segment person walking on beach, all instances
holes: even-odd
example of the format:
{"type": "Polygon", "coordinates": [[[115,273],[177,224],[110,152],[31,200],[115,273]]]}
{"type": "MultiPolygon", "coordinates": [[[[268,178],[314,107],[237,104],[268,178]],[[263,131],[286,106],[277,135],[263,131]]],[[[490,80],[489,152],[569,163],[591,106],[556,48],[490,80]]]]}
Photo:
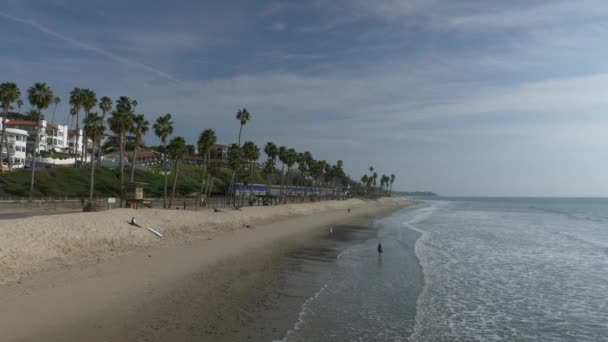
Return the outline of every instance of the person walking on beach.
{"type": "Polygon", "coordinates": [[[379,243],[377,248],[378,252],[378,253],[382,254],[383,253],[383,249],[381,243],[379,243]]]}

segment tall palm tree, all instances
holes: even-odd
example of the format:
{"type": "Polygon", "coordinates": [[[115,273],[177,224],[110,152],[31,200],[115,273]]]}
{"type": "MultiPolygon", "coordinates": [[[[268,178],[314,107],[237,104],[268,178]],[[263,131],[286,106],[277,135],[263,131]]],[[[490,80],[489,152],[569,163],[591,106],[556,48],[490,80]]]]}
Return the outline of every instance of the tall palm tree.
{"type": "Polygon", "coordinates": [[[254,143],[250,141],[246,141],[243,146],[243,154],[245,159],[249,162],[250,166],[250,192],[249,196],[251,201],[253,194],[253,187],[255,175],[254,174],[254,168],[255,162],[259,159],[260,155],[260,150],[258,146],[254,143]]]}
{"type": "MultiPolygon", "coordinates": [[[[6,134],[6,122],[12,103],[20,100],[21,94],[20,90],[15,83],[8,82],[0,84],[0,102],[3,109],[2,126],[2,135],[0,138],[0,157],[2,154],[4,146],[6,146],[7,157],[9,169],[12,169],[11,149],[8,143],[8,137],[6,134]]],[[[0,158],[0,162],[4,159],[0,158]]]]}
{"type": "Polygon", "coordinates": [[[287,203],[287,197],[289,196],[290,192],[288,189],[291,189],[292,183],[292,168],[295,163],[296,163],[297,159],[297,153],[294,148],[287,149],[286,162],[288,169],[287,174],[287,190],[284,195],[284,202],[287,203]]]}
{"type": "Polygon", "coordinates": [[[52,118],[51,123],[53,124],[56,122],[54,122],[56,110],[58,105],[61,101],[61,99],[57,96],[55,96],[55,98],[53,100],[54,105],[52,118]]]}
{"type": "Polygon", "coordinates": [[[70,97],[69,102],[72,108],[71,114],[76,117],[76,140],[74,146],[74,156],[76,160],[78,153],[78,147],[80,139],[79,122],[79,116],[81,108],[83,107],[84,95],[83,89],[76,87],[70,93],[70,97]]]}
{"type": "MultiPolygon", "coordinates": [[[[87,117],[84,122],[84,127],[87,136],[91,138],[92,143],[91,150],[92,156],[95,156],[95,151],[98,140],[104,133],[105,127],[104,123],[103,118],[96,113],[90,113],[87,117]]],[[[91,168],[90,180],[89,199],[89,204],[93,201],[95,178],[95,163],[91,162],[90,164],[91,168]]]]}
{"type": "Polygon", "coordinates": [[[108,124],[111,130],[118,136],[120,153],[119,158],[120,181],[121,187],[120,186],[121,197],[121,206],[124,199],[125,192],[124,171],[125,138],[126,134],[131,128],[133,123],[134,109],[134,101],[125,96],[121,96],[117,101],[115,109],[112,113],[112,115],[108,120],[108,124]]]}
{"type": "MultiPolygon", "coordinates": [[[[102,120],[105,124],[106,120],[106,114],[112,110],[112,102],[110,98],[105,96],[100,99],[99,108],[102,112],[102,120]]],[[[98,147],[101,147],[101,141],[103,137],[103,132],[98,139],[97,145],[98,143],[98,147]]],[[[97,163],[100,164],[101,162],[101,153],[98,153],[97,163]]]]}
{"type": "MultiPolygon", "coordinates": [[[[82,89],[82,106],[84,110],[85,114],[85,121],[91,111],[97,104],[97,98],[95,92],[89,89],[82,89]]],[[[83,135],[83,152],[81,158],[82,163],[86,162],[87,155],[88,151],[88,140],[89,140],[85,131],[83,135]]],[[[92,163],[92,157],[91,160],[92,163]]]]}
{"type": "MultiPolygon", "coordinates": [[[[237,111],[236,118],[240,124],[238,140],[237,146],[239,147],[239,153],[238,157],[240,158],[240,151],[241,143],[240,145],[242,130],[244,125],[250,120],[251,116],[249,112],[248,112],[246,108],[237,111]]],[[[232,188],[234,184],[235,178],[236,170],[233,170],[233,173],[231,178],[231,182],[230,189],[232,195],[232,188]]]]}
{"type": "Polygon", "coordinates": [[[173,134],[173,123],[171,120],[172,117],[170,113],[166,113],[166,114],[158,117],[153,127],[155,134],[160,140],[163,148],[162,161],[162,166],[164,173],[164,188],[163,207],[167,209],[167,174],[166,163],[167,155],[166,146],[168,137],[173,134]]]}
{"type": "Polygon", "coordinates": [[[18,113],[21,114],[21,109],[24,103],[22,99],[21,98],[16,101],[18,108],[18,113]]]}
{"type": "Polygon", "coordinates": [[[345,176],[343,168],[343,161],[339,159],[336,163],[334,176],[338,194],[338,199],[342,199],[342,196],[343,190],[341,187],[343,183],[345,176]]]}
{"type": "Polygon", "coordinates": [[[35,138],[34,148],[32,152],[32,167],[30,189],[29,197],[31,202],[33,197],[36,165],[36,154],[39,149],[40,131],[40,117],[43,109],[48,108],[54,98],[53,90],[45,83],[36,83],[28,89],[28,100],[32,106],[36,109],[38,116],[36,121],[35,138]]]}
{"type": "Polygon", "coordinates": [[[390,177],[390,185],[389,196],[392,196],[392,190],[393,184],[395,180],[396,176],[393,174],[391,174],[390,177]]]}
{"type": "Polygon", "coordinates": [[[317,195],[320,199],[321,193],[321,192],[319,188],[322,184],[322,182],[321,182],[323,174],[325,162],[323,161],[313,161],[311,172],[312,172],[314,181],[314,185],[317,189],[316,190],[317,195]]]}
{"type": "Polygon", "coordinates": [[[324,159],[323,162],[323,183],[325,188],[327,188],[327,179],[330,178],[331,169],[331,165],[327,162],[324,159]]]}
{"type": "Polygon", "coordinates": [[[293,185],[301,186],[302,185],[303,175],[305,171],[306,166],[305,161],[305,156],[303,152],[301,153],[297,153],[296,160],[297,165],[298,163],[297,171],[298,169],[298,179],[296,184],[293,185]]]}
{"type": "Polygon", "coordinates": [[[105,118],[106,114],[112,110],[112,101],[109,97],[105,96],[100,99],[99,107],[102,112],[102,118],[105,122],[105,118]]]}
{"type": "MultiPolygon", "coordinates": [[[[206,193],[204,188],[205,184],[209,185],[208,168],[208,164],[209,164],[211,148],[216,144],[217,138],[214,129],[206,129],[200,134],[198,142],[199,151],[203,158],[203,173],[201,179],[201,188],[198,202],[202,207],[203,199],[203,194],[206,193]]],[[[205,204],[207,203],[207,199],[205,199],[205,204]]]]}
{"type": "Polygon", "coordinates": [[[367,191],[368,178],[369,178],[367,174],[364,174],[361,178],[360,183],[361,181],[361,185],[365,187],[366,193],[367,191]]]}
{"type": "Polygon", "coordinates": [[[185,156],[187,152],[186,142],[184,138],[180,136],[177,136],[170,141],[168,148],[169,153],[174,163],[174,177],[172,191],[171,196],[169,202],[169,207],[170,209],[175,195],[176,186],[178,177],[179,166],[181,162],[185,156]]]}
{"type": "Polygon", "coordinates": [[[373,191],[377,184],[377,180],[378,174],[375,172],[373,172],[372,177],[372,181],[373,187],[372,189],[373,191]]]}
{"type": "Polygon", "coordinates": [[[136,159],[136,155],[138,147],[142,145],[142,136],[146,134],[149,130],[149,123],[142,114],[133,116],[133,124],[131,128],[131,132],[135,137],[135,144],[133,148],[132,155],[132,162],[131,169],[130,182],[134,182],[135,165],[136,159]]]}
{"type": "Polygon", "coordinates": [[[282,163],[281,176],[279,195],[280,199],[279,202],[281,202],[283,197],[284,188],[285,172],[285,166],[287,162],[288,156],[288,148],[284,146],[280,146],[278,150],[278,157],[280,162],[282,163]]]}
{"type": "Polygon", "coordinates": [[[311,194],[314,195],[314,190],[313,186],[314,184],[313,169],[315,166],[315,161],[311,153],[307,151],[305,153],[304,151],[307,172],[311,179],[309,184],[308,182],[307,185],[310,184],[311,190],[311,194]]]}
{"type": "Polygon", "coordinates": [[[270,203],[270,199],[268,197],[270,194],[271,187],[269,178],[273,175],[275,166],[273,160],[269,158],[270,159],[267,159],[263,166],[262,171],[262,172],[267,178],[267,187],[266,194],[267,198],[264,201],[264,205],[268,205],[270,203]]]}
{"type": "Polygon", "coordinates": [[[271,165],[267,167],[269,172],[270,171],[268,174],[267,188],[266,195],[269,196],[271,195],[272,180],[274,176],[274,167],[275,163],[278,153],[278,148],[274,143],[270,142],[269,142],[265,145],[264,150],[265,154],[266,154],[271,165]]]}

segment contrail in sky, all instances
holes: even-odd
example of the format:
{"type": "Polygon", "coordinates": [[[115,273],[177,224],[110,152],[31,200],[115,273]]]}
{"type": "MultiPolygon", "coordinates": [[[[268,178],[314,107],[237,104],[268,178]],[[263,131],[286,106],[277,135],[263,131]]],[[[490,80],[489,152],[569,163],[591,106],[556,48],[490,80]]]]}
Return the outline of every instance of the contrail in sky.
{"type": "Polygon", "coordinates": [[[132,66],[146,70],[155,74],[158,76],[180,84],[184,83],[171,75],[153,67],[147,65],[112,53],[96,46],[81,42],[72,38],[63,35],[32,20],[25,19],[8,14],[4,12],[0,11],[0,17],[22,24],[30,26],[43,33],[69,43],[80,48],[80,49],[96,53],[119,63],[132,66]]]}

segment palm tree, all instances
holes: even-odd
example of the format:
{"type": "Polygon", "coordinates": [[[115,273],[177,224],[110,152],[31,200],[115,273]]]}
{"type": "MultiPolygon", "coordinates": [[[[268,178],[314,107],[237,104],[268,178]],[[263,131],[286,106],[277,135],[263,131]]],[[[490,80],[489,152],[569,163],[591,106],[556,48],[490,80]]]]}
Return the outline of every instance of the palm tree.
{"type": "MultiPolygon", "coordinates": [[[[106,114],[112,110],[112,102],[110,98],[105,96],[100,99],[99,107],[102,112],[102,120],[105,124],[106,120],[106,114]]],[[[97,145],[98,143],[98,147],[101,147],[101,140],[103,137],[103,132],[98,139],[97,145]]],[[[99,165],[101,162],[101,153],[98,153],[98,156],[97,161],[99,165]]]]}
{"type": "Polygon", "coordinates": [[[278,156],[279,160],[282,164],[281,175],[280,190],[279,192],[280,202],[282,201],[284,189],[283,190],[284,185],[285,173],[285,166],[287,162],[288,156],[288,151],[287,147],[283,146],[280,146],[278,150],[278,156]]]}
{"type": "Polygon", "coordinates": [[[259,159],[260,155],[260,150],[256,144],[250,141],[244,143],[242,150],[245,158],[250,164],[250,178],[251,176],[250,185],[250,201],[253,196],[254,170],[254,166],[255,162],[259,159]]]}
{"type": "MultiPolygon", "coordinates": [[[[8,137],[6,134],[6,121],[8,117],[9,111],[13,102],[20,101],[21,94],[20,90],[15,83],[8,82],[0,84],[0,102],[3,109],[2,126],[2,135],[0,138],[0,156],[2,156],[4,146],[6,146],[7,157],[9,169],[12,169],[11,149],[8,143],[8,137]]],[[[0,162],[3,161],[3,157],[0,157],[0,162]]]]}
{"type": "Polygon", "coordinates": [[[196,149],[195,145],[191,144],[187,144],[186,147],[187,152],[186,154],[187,156],[191,156],[195,154],[196,153],[196,149]]]}
{"type": "MultiPolygon", "coordinates": [[[[246,108],[242,108],[244,109],[239,110],[236,115],[236,118],[240,123],[239,133],[237,146],[239,147],[239,153],[240,153],[240,148],[241,144],[240,145],[242,130],[244,125],[249,121],[251,116],[249,112],[248,112],[246,108]]],[[[232,188],[234,184],[236,171],[237,170],[233,170],[232,178],[231,179],[230,191],[232,194],[232,188]]],[[[240,154],[237,157],[240,158],[240,154]]]]}
{"type": "Polygon", "coordinates": [[[160,140],[163,148],[162,161],[162,166],[164,173],[164,188],[163,207],[167,209],[167,180],[166,157],[167,154],[166,147],[168,137],[173,134],[173,123],[171,120],[172,117],[170,113],[166,113],[166,114],[158,117],[153,127],[155,134],[160,140]]]}
{"type": "MultiPolygon", "coordinates": [[[[297,153],[293,148],[287,149],[286,162],[288,168],[287,177],[287,189],[290,189],[293,184],[291,184],[292,182],[292,168],[295,163],[296,163],[297,159],[297,153]]],[[[289,196],[290,192],[291,191],[287,190],[284,195],[284,203],[287,203],[287,197],[289,196]]]]}
{"type": "Polygon", "coordinates": [[[316,162],[311,153],[307,151],[307,152],[304,153],[306,158],[306,167],[309,175],[311,179],[310,184],[311,190],[311,194],[314,195],[314,176],[313,176],[315,165],[316,162]]]}
{"type": "Polygon", "coordinates": [[[168,148],[169,153],[174,163],[174,177],[172,191],[171,196],[169,202],[169,207],[170,209],[175,195],[176,186],[178,177],[179,165],[185,156],[187,151],[186,142],[184,138],[180,136],[177,136],[170,141],[168,148]]]}
{"type": "Polygon", "coordinates": [[[277,146],[273,143],[272,142],[268,142],[264,147],[264,151],[268,157],[268,161],[270,162],[271,166],[268,166],[269,171],[268,176],[266,196],[270,196],[271,192],[270,192],[272,184],[272,180],[274,175],[274,165],[278,154],[278,150],[277,146]]]}
{"type": "Polygon", "coordinates": [[[302,152],[303,153],[298,153],[296,157],[296,162],[298,165],[298,177],[297,186],[301,186],[303,181],[303,177],[304,173],[306,170],[305,158],[306,158],[304,153],[302,152]]]}
{"type": "Polygon", "coordinates": [[[33,197],[36,163],[36,154],[39,149],[40,131],[40,117],[42,110],[48,108],[54,98],[54,95],[50,87],[45,83],[36,83],[28,89],[28,99],[31,105],[37,109],[38,117],[36,121],[35,138],[34,148],[32,152],[32,167],[30,189],[29,197],[31,202],[33,197]]]}
{"type": "Polygon", "coordinates": [[[338,199],[341,199],[341,196],[343,192],[341,187],[343,183],[345,176],[343,169],[343,161],[339,159],[336,163],[334,170],[334,183],[336,188],[337,194],[338,199]]]}
{"type": "Polygon", "coordinates": [[[327,179],[330,178],[331,178],[331,165],[324,160],[323,161],[323,171],[324,169],[323,176],[323,183],[326,188],[327,188],[327,179]]]}
{"type": "Polygon", "coordinates": [[[61,101],[61,99],[57,96],[56,95],[53,101],[54,105],[54,106],[52,118],[51,123],[54,124],[54,120],[56,111],[58,105],[61,101]]]}
{"type": "Polygon", "coordinates": [[[21,109],[24,103],[22,99],[21,98],[17,100],[16,103],[17,103],[18,109],[19,114],[21,114],[21,109]]]}
{"type": "MultiPolygon", "coordinates": [[[[324,167],[324,161],[313,161],[311,172],[314,180],[314,186],[318,188],[322,185],[321,180],[323,175],[324,167]]],[[[322,192],[317,189],[317,194],[320,199],[321,193],[322,192]]]]}
{"type": "MultiPolygon", "coordinates": [[[[210,157],[211,148],[216,144],[217,138],[214,129],[206,129],[200,134],[198,142],[199,151],[203,158],[203,173],[201,179],[201,188],[199,198],[199,205],[202,205],[203,201],[203,195],[205,192],[204,184],[209,184],[208,169],[208,165],[210,157]]],[[[207,199],[205,199],[205,204],[207,203],[207,199]]]]}
{"type": "Polygon", "coordinates": [[[106,114],[112,110],[112,102],[110,98],[105,96],[100,99],[99,107],[102,112],[102,119],[106,120],[105,119],[106,114]]]}
{"type": "MultiPolygon", "coordinates": [[[[91,111],[97,104],[97,98],[95,92],[89,89],[82,89],[82,106],[85,112],[85,121],[91,111]]],[[[85,163],[88,151],[88,138],[85,130],[83,137],[83,152],[81,158],[81,162],[85,163]]],[[[92,157],[91,160],[92,163],[92,157]]]]}
{"type": "Polygon", "coordinates": [[[262,169],[262,173],[267,177],[268,183],[267,189],[266,192],[266,196],[267,196],[264,201],[264,205],[266,205],[270,203],[269,198],[271,188],[270,185],[270,177],[273,175],[275,166],[273,160],[269,158],[269,159],[266,160],[262,169]]]}
{"type": "Polygon", "coordinates": [[[361,185],[366,187],[366,193],[367,191],[368,178],[369,178],[367,174],[364,174],[361,178],[360,183],[361,181],[361,185]]]}
{"type": "Polygon", "coordinates": [[[72,108],[71,114],[76,117],[76,140],[74,146],[74,156],[76,160],[78,153],[78,147],[80,139],[79,122],[79,117],[80,109],[83,107],[84,95],[83,89],[76,87],[70,93],[70,97],[69,102],[72,108]]]}
{"type": "Polygon", "coordinates": [[[108,120],[108,124],[111,130],[118,136],[120,153],[119,158],[119,162],[121,191],[121,206],[124,199],[125,186],[124,181],[124,165],[125,143],[125,138],[126,134],[131,128],[133,123],[134,109],[134,101],[125,96],[121,96],[117,101],[115,110],[112,112],[112,116],[108,120]]]}
{"type": "MultiPolygon", "coordinates": [[[[98,140],[104,133],[105,127],[104,123],[103,118],[96,113],[90,113],[87,117],[84,122],[84,126],[87,136],[91,138],[92,142],[91,150],[92,156],[95,156],[95,151],[98,140]]],[[[95,178],[95,163],[91,162],[90,164],[91,168],[90,180],[89,199],[89,204],[93,201],[95,178]]]]}
{"type": "Polygon", "coordinates": [[[132,160],[131,171],[130,182],[134,182],[135,165],[136,159],[136,155],[138,146],[142,145],[142,136],[148,132],[149,128],[149,123],[142,114],[133,116],[133,124],[131,128],[131,133],[135,135],[135,144],[133,148],[132,155],[132,160]]]}
{"type": "Polygon", "coordinates": [[[393,184],[395,180],[395,178],[396,178],[394,174],[391,174],[390,177],[390,185],[389,196],[392,196],[392,190],[393,184]]]}
{"type": "Polygon", "coordinates": [[[374,188],[372,190],[376,187],[377,183],[377,179],[378,175],[376,172],[373,172],[372,177],[372,183],[374,188]]]}

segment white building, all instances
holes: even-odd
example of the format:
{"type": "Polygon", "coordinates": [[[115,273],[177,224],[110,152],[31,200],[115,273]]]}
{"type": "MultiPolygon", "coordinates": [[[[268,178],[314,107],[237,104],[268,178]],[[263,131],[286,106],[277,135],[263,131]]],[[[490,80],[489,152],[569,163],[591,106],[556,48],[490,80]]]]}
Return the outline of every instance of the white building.
{"type": "MultiPolygon", "coordinates": [[[[67,125],[56,125],[48,124],[45,120],[41,120],[39,145],[35,152],[46,151],[52,151],[73,154],[77,145],[78,152],[82,153],[83,147],[82,140],[83,142],[82,129],[79,129],[80,134],[77,135],[75,130],[69,130],[67,125]]],[[[24,130],[28,132],[28,141],[27,145],[29,154],[32,151],[35,143],[35,136],[36,122],[27,120],[7,120],[7,128],[12,128],[24,130]]]]}
{"type": "MultiPolygon", "coordinates": [[[[46,158],[40,156],[39,162],[50,164],[74,164],[80,157],[83,151],[83,129],[79,130],[80,134],[73,130],[68,129],[68,125],[55,125],[49,124],[43,119],[39,131],[40,135],[39,144],[35,152],[58,152],[73,155],[78,148],[78,158],[70,158],[54,159],[48,155],[46,158]]],[[[6,123],[13,164],[15,168],[23,167],[26,163],[26,159],[30,160],[34,151],[36,122],[29,120],[12,120],[8,119],[6,123]],[[14,144],[10,144],[12,140],[14,144]]],[[[2,161],[7,157],[5,147],[2,156],[2,161]]],[[[1,128],[1,118],[0,116],[0,130],[1,128]]],[[[88,161],[91,156],[87,156],[88,161]]]]}
{"type": "MultiPolygon", "coordinates": [[[[13,168],[23,168],[25,164],[26,154],[26,149],[28,134],[25,130],[11,128],[7,128],[6,133],[8,141],[8,146],[4,145],[2,151],[2,165],[8,165],[8,152],[9,150],[12,161],[13,168]]],[[[2,129],[2,125],[0,120],[0,130],[2,129]]]]}

